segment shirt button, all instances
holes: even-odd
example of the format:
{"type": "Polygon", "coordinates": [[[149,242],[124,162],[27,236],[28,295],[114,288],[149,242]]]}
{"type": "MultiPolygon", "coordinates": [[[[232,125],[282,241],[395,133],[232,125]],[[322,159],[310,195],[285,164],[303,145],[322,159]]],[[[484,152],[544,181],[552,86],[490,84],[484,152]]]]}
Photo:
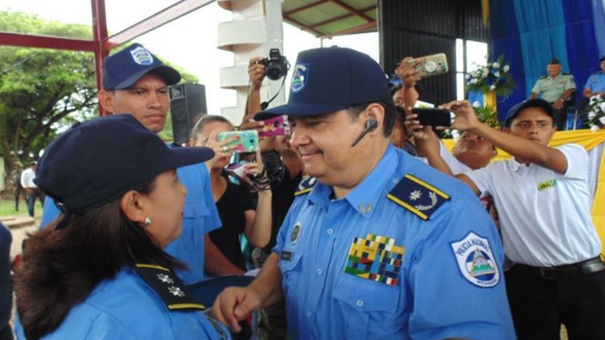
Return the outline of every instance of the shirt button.
{"type": "Polygon", "coordinates": [[[334,232],[334,230],[332,229],[328,229],[327,232],[328,235],[332,235],[334,232]]]}
{"type": "Polygon", "coordinates": [[[307,311],[305,315],[306,315],[307,318],[310,318],[312,314],[310,311],[307,311]]]}
{"type": "Polygon", "coordinates": [[[356,305],[359,307],[363,307],[364,303],[363,300],[357,300],[356,305]]]}
{"type": "Polygon", "coordinates": [[[321,275],[323,272],[321,268],[317,269],[317,275],[321,275]]]}

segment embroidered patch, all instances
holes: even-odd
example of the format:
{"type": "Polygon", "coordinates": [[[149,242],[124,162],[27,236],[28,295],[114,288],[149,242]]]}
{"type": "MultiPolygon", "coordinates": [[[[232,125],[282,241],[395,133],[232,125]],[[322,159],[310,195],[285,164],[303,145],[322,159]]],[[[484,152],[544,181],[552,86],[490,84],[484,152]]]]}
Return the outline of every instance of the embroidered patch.
{"type": "Polygon", "coordinates": [[[291,82],[291,91],[295,93],[299,92],[304,88],[308,81],[307,77],[309,69],[309,64],[304,64],[300,63],[295,66],[292,77],[291,82]]]}
{"type": "Polygon", "coordinates": [[[537,188],[540,191],[553,187],[557,187],[557,183],[556,179],[551,179],[540,183],[538,183],[537,188]]]}
{"type": "Polygon", "coordinates": [[[292,244],[296,244],[300,236],[301,232],[302,224],[299,222],[294,225],[293,230],[291,236],[291,242],[292,244]]]}
{"type": "Polygon", "coordinates": [[[297,196],[302,194],[309,193],[313,188],[317,182],[316,178],[308,176],[305,176],[301,181],[294,195],[297,196]]]}
{"type": "Polygon", "coordinates": [[[409,210],[424,220],[429,219],[430,215],[434,212],[444,203],[451,198],[450,196],[426,182],[407,173],[404,178],[390,191],[387,197],[393,201],[409,210]]]}
{"type": "Polygon", "coordinates": [[[148,286],[154,290],[170,310],[203,310],[206,308],[194,299],[192,295],[187,290],[187,288],[170,269],[152,264],[145,264],[137,263],[134,268],[137,274],[145,281],[148,286]]]}
{"type": "Polygon", "coordinates": [[[460,270],[465,279],[474,284],[480,287],[492,287],[498,284],[500,279],[500,275],[491,250],[488,240],[470,232],[465,238],[460,241],[451,243],[452,249],[457,261],[460,270]]]}
{"type": "Polygon", "coordinates": [[[356,237],[351,245],[344,271],[346,273],[374,281],[384,283],[391,286],[398,286],[398,277],[403,260],[404,247],[395,245],[395,239],[371,234],[368,234],[366,238],[356,237]]]}
{"type": "Polygon", "coordinates": [[[138,47],[130,51],[134,61],[138,64],[141,65],[149,65],[153,64],[153,57],[151,53],[146,49],[142,47],[138,47]]]}

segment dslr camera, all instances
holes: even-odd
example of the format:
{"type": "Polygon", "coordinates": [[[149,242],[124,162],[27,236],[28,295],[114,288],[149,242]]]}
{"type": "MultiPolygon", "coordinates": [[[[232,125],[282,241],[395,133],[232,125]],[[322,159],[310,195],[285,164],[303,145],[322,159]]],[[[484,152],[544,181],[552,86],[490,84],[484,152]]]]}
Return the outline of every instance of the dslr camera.
{"type": "Polygon", "coordinates": [[[267,77],[271,80],[278,80],[287,74],[290,65],[285,56],[281,55],[279,49],[275,48],[270,49],[269,57],[264,58],[255,62],[265,65],[265,73],[267,77]]]}

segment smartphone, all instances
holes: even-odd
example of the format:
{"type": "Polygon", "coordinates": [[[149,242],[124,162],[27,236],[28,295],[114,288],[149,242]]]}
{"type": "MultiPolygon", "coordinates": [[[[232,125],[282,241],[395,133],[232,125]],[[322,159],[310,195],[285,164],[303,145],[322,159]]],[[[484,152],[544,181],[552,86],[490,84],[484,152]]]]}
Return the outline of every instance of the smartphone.
{"type": "Polygon", "coordinates": [[[234,147],[233,152],[236,153],[246,153],[255,152],[258,150],[259,146],[258,132],[255,130],[247,130],[243,131],[234,131],[222,132],[218,134],[217,139],[219,141],[223,141],[228,140],[234,136],[238,136],[238,138],[227,144],[231,147],[234,147]]]}
{"type": "Polygon", "coordinates": [[[412,108],[413,113],[417,114],[417,119],[421,125],[428,126],[442,126],[447,127],[451,126],[453,112],[449,110],[444,109],[432,108],[412,108]]]}
{"type": "Polygon", "coordinates": [[[418,73],[418,77],[426,77],[448,73],[448,69],[447,58],[444,53],[439,53],[433,55],[425,56],[412,59],[410,62],[411,63],[417,60],[421,60],[414,68],[418,73]]]}
{"type": "Polygon", "coordinates": [[[258,132],[259,137],[266,137],[282,135],[290,135],[290,126],[287,119],[287,116],[281,115],[263,121],[265,125],[258,132]]]}

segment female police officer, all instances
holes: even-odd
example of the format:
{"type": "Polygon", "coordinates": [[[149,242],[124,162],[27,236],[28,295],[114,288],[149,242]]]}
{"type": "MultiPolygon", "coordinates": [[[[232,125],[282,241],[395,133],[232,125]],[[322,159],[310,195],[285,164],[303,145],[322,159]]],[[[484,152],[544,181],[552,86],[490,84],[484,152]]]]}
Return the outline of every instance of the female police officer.
{"type": "Polygon", "coordinates": [[[164,247],[180,235],[182,214],[187,190],[178,180],[175,169],[181,166],[202,162],[211,158],[214,152],[206,148],[168,148],[155,134],[144,127],[131,115],[114,115],[93,120],[72,128],[51,144],[40,162],[36,182],[62,207],[63,216],[47,228],[32,235],[25,252],[23,265],[16,278],[17,306],[23,334],[29,338],[102,338],[123,339],[134,338],[189,339],[228,336],[225,328],[202,314],[203,306],[192,299],[172,269],[184,266],[163,251],[164,247]]]}

